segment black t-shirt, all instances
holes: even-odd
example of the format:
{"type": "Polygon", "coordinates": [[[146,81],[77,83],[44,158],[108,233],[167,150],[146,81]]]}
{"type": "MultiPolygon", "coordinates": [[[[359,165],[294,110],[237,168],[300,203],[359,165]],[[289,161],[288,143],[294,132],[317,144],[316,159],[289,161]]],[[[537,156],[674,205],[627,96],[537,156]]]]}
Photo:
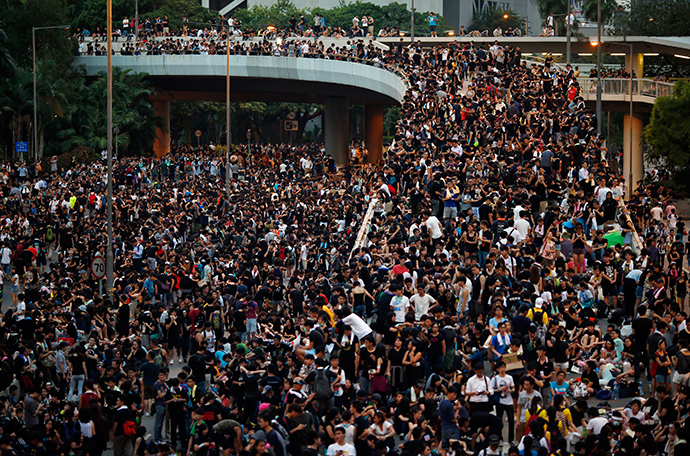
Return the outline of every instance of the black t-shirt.
{"type": "Polygon", "coordinates": [[[124,435],[124,430],[123,426],[126,421],[134,421],[134,415],[132,411],[125,407],[123,407],[115,411],[114,419],[115,425],[115,430],[114,435],[115,437],[124,435]]]}
{"type": "Polygon", "coordinates": [[[632,324],[632,328],[634,333],[634,343],[637,348],[642,349],[646,349],[647,341],[650,335],[653,324],[651,320],[645,317],[635,319],[632,324]]]}
{"type": "Polygon", "coordinates": [[[597,373],[593,370],[592,369],[589,373],[583,372],[582,376],[581,376],[583,383],[587,384],[592,383],[592,387],[597,390],[600,389],[599,377],[598,377],[597,373]]]}
{"type": "Polygon", "coordinates": [[[662,425],[668,425],[676,420],[677,416],[677,412],[675,408],[674,403],[670,396],[662,401],[660,405],[658,415],[666,408],[666,413],[662,418],[660,415],[660,420],[662,425]]]}
{"type": "Polygon", "coordinates": [[[445,353],[444,353],[442,344],[445,339],[444,335],[440,331],[437,335],[429,334],[428,337],[428,342],[427,355],[428,359],[433,359],[443,357],[445,353]]]}
{"type": "Polygon", "coordinates": [[[86,361],[86,357],[82,355],[75,354],[68,357],[69,362],[72,364],[72,375],[85,375],[84,366],[86,361]]]}
{"type": "Polygon", "coordinates": [[[313,347],[317,353],[321,349],[325,349],[325,338],[322,332],[317,329],[315,329],[310,332],[308,336],[309,340],[313,343],[313,347]]]}

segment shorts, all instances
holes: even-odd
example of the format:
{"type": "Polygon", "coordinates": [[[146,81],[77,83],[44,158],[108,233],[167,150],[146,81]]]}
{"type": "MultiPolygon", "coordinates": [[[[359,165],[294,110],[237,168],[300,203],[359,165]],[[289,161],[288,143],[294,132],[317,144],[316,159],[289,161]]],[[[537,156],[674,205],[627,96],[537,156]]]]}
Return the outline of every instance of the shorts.
{"type": "Polygon", "coordinates": [[[686,374],[675,372],[673,375],[672,379],[673,383],[679,384],[685,386],[689,385],[689,381],[686,377],[686,374]]]}
{"type": "Polygon", "coordinates": [[[459,428],[455,427],[456,428],[442,428],[442,436],[441,449],[450,449],[450,440],[460,440],[460,435],[459,428]]]}
{"type": "Polygon", "coordinates": [[[671,379],[671,376],[669,375],[658,374],[654,376],[656,377],[657,383],[670,383],[671,379]]]}
{"type": "Polygon", "coordinates": [[[152,385],[144,385],[144,399],[154,399],[155,397],[154,390],[154,386],[152,385]]]}
{"type": "Polygon", "coordinates": [[[573,249],[573,254],[580,255],[586,254],[585,253],[585,249],[581,248],[575,248],[577,249],[573,249]]]}
{"type": "Polygon", "coordinates": [[[310,354],[314,356],[315,356],[316,353],[314,348],[306,350],[305,351],[305,356],[310,354]]]}
{"type": "Polygon", "coordinates": [[[437,31],[436,30],[436,27],[438,26],[434,25],[430,25],[429,28],[430,26],[430,31],[433,32],[437,31]]]}
{"type": "Polygon", "coordinates": [[[246,327],[247,331],[256,334],[257,332],[257,320],[255,319],[247,319],[246,327]]]}
{"type": "Polygon", "coordinates": [[[568,371],[569,363],[567,362],[563,362],[565,363],[554,363],[554,366],[557,371],[560,370],[568,371]]]}

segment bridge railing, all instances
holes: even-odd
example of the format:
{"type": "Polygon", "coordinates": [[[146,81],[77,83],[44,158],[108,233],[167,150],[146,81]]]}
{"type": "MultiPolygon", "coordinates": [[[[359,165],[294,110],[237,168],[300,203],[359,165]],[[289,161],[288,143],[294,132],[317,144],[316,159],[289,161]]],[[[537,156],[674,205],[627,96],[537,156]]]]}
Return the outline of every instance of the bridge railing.
{"type": "MultiPolygon", "coordinates": [[[[349,55],[318,53],[300,53],[296,52],[290,53],[285,53],[273,51],[255,50],[244,52],[235,52],[231,51],[231,55],[262,56],[292,58],[305,58],[333,60],[357,63],[384,69],[393,73],[400,77],[408,87],[409,81],[407,73],[399,67],[395,65],[385,63],[379,60],[367,59],[349,55]]],[[[164,55],[168,56],[185,55],[203,55],[198,51],[194,51],[190,53],[166,53],[144,51],[138,54],[126,53],[121,53],[121,56],[130,57],[135,57],[139,55],[164,55]]],[[[94,56],[94,54],[80,54],[85,57],[94,56]]],[[[215,55],[220,55],[225,56],[225,52],[215,55]]],[[[102,54],[95,54],[96,56],[102,54]]]]}
{"type": "MultiPolygon", "coordinates": [[[[662,96],[672,96],[674,84],[650,79],[632,79],[632,90],[633,96],[645,96],[655,98],[662,96]]],[[[602,84],[602,94],[607,95],[628,95],[630,92],[630,79],[626,78],[605,78],[601,80],[602,84]]],[[[578,82],[583,93],[587,95],[592,94],[596,94],[597,88],[597,82],[596,78],[578,78],[578,82]]]]}

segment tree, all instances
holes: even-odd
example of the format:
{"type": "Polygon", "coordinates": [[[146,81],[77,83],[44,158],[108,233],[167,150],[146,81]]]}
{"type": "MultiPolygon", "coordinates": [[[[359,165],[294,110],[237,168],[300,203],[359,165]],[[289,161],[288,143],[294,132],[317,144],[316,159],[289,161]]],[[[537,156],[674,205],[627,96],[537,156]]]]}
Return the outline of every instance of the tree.
{"type": "Polygon", "coordinates": [[[690,166],[690,82],[680,80],[675,84],[673,97],[660,97],[656,99],[649,124],[644,129],[644,141],[652,147],[647,156],[653,159],[665,159],[669,166],[678,170],[687,171],[690,166]]]}
{"type": "MultiPolygon", "coordinates": [[[[8,38],[6,46],[9,52],[16,60],[19,67],[30,67],[32,63],[32,27],[54,26],[70,24],[70,18],[67,12],[65,0],[0,0],[0,11],[3,11],[3,17],[11,20],[6,20],[4,28],[8,38]]],[[[70,31],[62,29],[49,29],[36,32],[36,48],[38,60],[48,57],[60,63],[59,69],[65,74],[69,71],[75,44],[70,39],[70,31]]]]}
{"type": "Polygon", "coordinates": [[[491,32],[498,27],[505,31],[509,28],[518,29],[524,29],[524,18],[520,16],[514,11],[495,8],[486,8],[480,12],[475,14],[471,25],[470,26],[470,30],[487,30],[491,32]]]}
{"type": "MultiPolygon", "coordinates": [[[[601,10],[601,17],[602,27],[605,25],[610,24],[615,16],[617,11],[620,11],[617,0],[600,0],[601,10]]],[[[582,8],[582,12],[586,19],[592,22],[598,22],[598,10],[599,0],[584,0],[582,8]]]]}
{"type": "Polygon", "coordinates": [[[687,36],[687,25],[690,20],[690,2],[686,0],[631,0],[629,4],[628,14],[621,14],[620,20],[616,20],[616,34],[621,35],[652,36],[687,36]]]}
{"type": "Polygon", "coordinates": [[[9,40],[7,34],[2,26],[5,25],[0,23],[0,77],[10,77],[13,75],[16,68],[16,63],[7,49],[7,45],[9,40]]]}
{"type": "Polygon", "coordinates": [[[548,17],[551,14],[558,15],[562,18],[567,12],[568,4],[568,0],[532,0],[536,3],[541,17],[544,18],[548,17]]]}

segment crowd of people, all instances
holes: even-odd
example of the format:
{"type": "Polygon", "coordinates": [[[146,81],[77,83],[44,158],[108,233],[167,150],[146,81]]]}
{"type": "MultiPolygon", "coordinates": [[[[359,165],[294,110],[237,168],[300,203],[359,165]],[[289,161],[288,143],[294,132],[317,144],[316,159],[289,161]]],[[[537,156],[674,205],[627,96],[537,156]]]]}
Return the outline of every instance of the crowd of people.
{"type": "Polygon", "coordinates": [[[573,70],[524,64],[519,48],[459,46],[428,49],[400,44],[381,56],[381,61],[405,70],[410,85],[383,161],[339,167],[320,144],[237,146],[228,164],[210,149],[179,146],[161,160],[138,157],[114,159],[114,243],[107,244],[105,161],[60,167],[53,159],[49,169],[21,162],[2,165],[0,276],[11,293],[0,323],[1,450],[9,454],[99,456],[111,446],[115,455],[278,456],[418,456],[422,455],[599,456],[681,455],[687,446],[688,382],[690,375],[690,331],[686,325],[685,227],[665,188],[621,178],[617,159],[596,132],[596,115],[581,101],[573,70]],[[114,256],[114,287],[103,286],[91,273],[94,258],[106,258],[111,248],[114,256]]]}

